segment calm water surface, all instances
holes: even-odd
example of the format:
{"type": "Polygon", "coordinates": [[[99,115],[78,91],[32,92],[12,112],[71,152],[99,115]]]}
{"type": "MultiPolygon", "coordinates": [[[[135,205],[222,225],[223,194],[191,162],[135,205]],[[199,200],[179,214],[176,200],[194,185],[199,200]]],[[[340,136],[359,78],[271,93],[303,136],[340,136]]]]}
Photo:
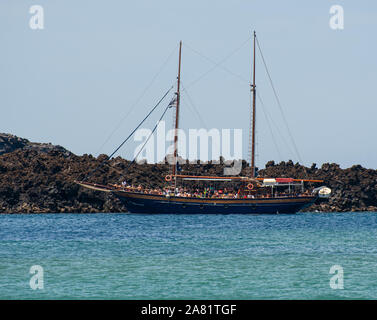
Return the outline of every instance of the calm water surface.
{"type": "Polygon", "coordinates": [[[295,215],[141,215],[119,214],[51,214],[29,215],[0,215],[0,299],[351,299],[377,299],[377,213],[302,213],[295,215]],[[29,283],[32,276],[29,272],[31,265],[41,265],[44,270],[44,290],[31,290],[29,283]],[[329,283],[332,276],[329,272],[332,265],[341,265],[344,271],[344,290],[331,289],[329,283]]]}

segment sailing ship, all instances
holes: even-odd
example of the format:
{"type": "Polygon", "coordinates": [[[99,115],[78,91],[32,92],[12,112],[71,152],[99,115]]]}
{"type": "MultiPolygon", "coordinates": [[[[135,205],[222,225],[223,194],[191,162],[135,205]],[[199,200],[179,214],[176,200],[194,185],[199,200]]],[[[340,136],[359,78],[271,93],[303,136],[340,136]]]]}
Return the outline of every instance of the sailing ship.
{"type": "Polygon", "coordinates": [[[176,96],[174,101],[175,113],[175,130],[173,160],[171,174],[165,176],[165,182],[167,186],[164,191],[154,192],[148,192],[139,186],[138,188],[114,184],[102,185],[85,181],[75,181],[80,185],[86,188],[106,192],[110,192],[120,199],[130,213],[155,214],[293,214],[309,206],[330,196],[331,191],[328,187],[322,186],[310,190],[305,187],[305,183],[323,183],[323,180],[285,178],[285,177],[266,178],[258,177],[255,162],[256,83],[255,70],[256,56],[255,58],[256,32],[253,36],[253,69],[252,82],[250,86],[252,94],[252,118],[250,174],[246,176],[203,176],[180,174],[177,168],[178,162],[178,152],[177,148],[178,140],[180,97],[182,40],[179,45],[179,58],[176,96]],[[196,191],[179,188],[181,183],[195,183],[196,191]],[[228,184],[234,188],[223,187],[228,184]]]}

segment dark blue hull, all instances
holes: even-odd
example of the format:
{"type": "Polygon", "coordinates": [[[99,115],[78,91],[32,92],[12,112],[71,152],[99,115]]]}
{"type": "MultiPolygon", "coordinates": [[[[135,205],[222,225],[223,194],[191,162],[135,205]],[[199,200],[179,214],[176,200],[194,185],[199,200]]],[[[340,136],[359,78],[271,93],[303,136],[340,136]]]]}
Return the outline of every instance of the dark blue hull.
{"type": "Polygon", "coordinates": [[[168,198],[164,196],[142,194],[118,191],[114,193],[124,204],[130,213],[159,214],[293,214],[310,205],[316,201],[317,197],[314,196],[300,197],[270,198],[254,199],[208,199],[192,198],[174,197],[168,198]]]}

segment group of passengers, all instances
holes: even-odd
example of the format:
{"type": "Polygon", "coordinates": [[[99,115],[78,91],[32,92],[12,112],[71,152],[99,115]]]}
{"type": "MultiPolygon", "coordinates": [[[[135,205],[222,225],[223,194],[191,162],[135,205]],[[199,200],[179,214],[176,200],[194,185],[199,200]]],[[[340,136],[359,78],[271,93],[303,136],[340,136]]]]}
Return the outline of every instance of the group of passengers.
{"type": "Polygon", "coordinates": [[[256,194],[255,190],[239,189],[238,190],[229,188],[217,189],[213,187],[198,188],[194,188],[190,189],[186,187],[178,187],[174,189],[170,187],[162,188],[146,188],[140,185],[136,186],[132,184],[130,185],[124,182],[122,185],[113,185],[117,188],[130,192],[135,192],[139,193],[155,195],[174,196],[178,197],[199,198],[223,198],[232,199],[255,198],[286,197],[294,195],[299,196],[308,195],[307,192],[298,194],[297,192],[296,194],[285,192],[276,192],[272,195],[271,193],[266,192],[267,190],[264,192],[256,194]]]}
{"type": "Polygon", "coordinates": [[[142,193],[147,194],[161,195],[170,196],[184,197],[205,198],[238,198],[240,193],[241,192],[226,188],[218,190],[212,187],[200,188],[196,188],[190,189],[186,187],[182,187],[172,188],[167,187],[162,189],[160,188],[145,188],[139,184],[138,186],[125,184],[124,183],[121,185],[113,185],[116,187],[125,191],[142,193]]]}

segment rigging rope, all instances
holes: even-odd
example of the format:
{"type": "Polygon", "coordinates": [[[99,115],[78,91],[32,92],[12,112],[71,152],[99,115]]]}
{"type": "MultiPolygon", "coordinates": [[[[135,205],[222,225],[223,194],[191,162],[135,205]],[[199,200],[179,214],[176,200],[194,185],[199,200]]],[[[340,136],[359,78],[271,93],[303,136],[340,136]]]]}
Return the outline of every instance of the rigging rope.
{"type": "MultiPolygon", "coordinates": [[[[181,81],[182,89],[182,90],[186,95],[188,99],[186,100],[190,103],[186,104],[190,107],[192,107],[192,109],[198,118],[201,123],[202,123],[203,127],[207,128],[207,126],[205,122],[201,116],[194,103],[186,88],[181,81]]],[[[182,101],[186,102],[183,98],[182,101]]]]}
{"type": "Polygon", "coordinates": [[[169,108],[171,107],[170,104],[165,108],[165,109],[160,118],[157,122],[155,126],[148,137],[143,145],[140,149],[138,153],[136,154],[134,158],[125,169],[124,171],[127,172],[130,167],[135,161],[148,142],[151,137],[154,133],[158,126],[161,121],[169,108]]]}
{"type": "MultiPolygon", "coordinates": [[[[183,85],[181,81],[182,88],[186,95],[188,99],[186,100],[190,103],[186,104],[193,109],[200,122],[202,123],[203,127],[209,129],[208,125],[205,122],[202,117],[201,117],[199,112],[187,90],[183,85]]],[[[218,149],[219,150],[221,150],[221,157],[222,155],[222,150],[221,148],[217,143],[215,139],[213,139],[212,144],[213,142],[218,149]]]]}
{"type": "Polygon", "coordinates": [[[188,44],[183,45],[192,51],[206,60],[211,62],[211,63],[215,65],[210,69],[205,72],[195,80],[191,82],[187,85],[187,88],[190,87],[214,70],[218,67],[222,68],[223,70],[239,79],[244,82],[249,82],[241,76],[231,71],[227,68],[221,65],[223,63],[236,53],[242,48],[250,41],[251,37],[250,37],[245,41],[238,47],[230,53],[224,58],[218,62],[213,61],[212,59],[208,57],[187,45],[188,44]]]}
{"type": "Polygon", "coordinates": [[[264,102],[262,100],[260,95],[260,91],[258,91],[257,94],[257,96],[263,108],[263,111],[266,112],[267,116],[270,120],[272,124],[276,129],[280,137],[291,154],[294,155],[294,153],[291,148],[290,144],[289,144],[280,130],[279,126],[277,125],[270,114],[265,106],[264,102]]]}
{"type": "Polygon", "coordinates": [[[258,49],[262,58],[263,63],[267,74],[269,79],[270,84],[273,90],[274,95],[275,97],[280,111],[284,122],[291,140],[295,150],[297,156],[299,161],[302,163],[302,160],[297,148],[295,141],[291,132],[284,114],[283,109],[281,105],[280,100],[278,96],[269,71],[265,60],[257,37],[256,36],[256,41],[258,49]]]}
{"type": "Polygon", "coordinates": [[[111,155],[106,157],[106,159],[102,161],[99,165],[86,176],[82,181],[85,181],[92,176],[92,174],[96,171],[107,161],[112,158],[117,151],[125,144],[136,131],[145,121],[153,112],[160,104],[169,93],[172,90],[173,86],[172,86],[164,95],[158,102],[151,110],[147,115],[138,125],[129,135],[111,154],[111,155]]]}
{"type": "Polygon", "coordinates": [[[137,99],[134,103],[130,108],[125,116],[121,118],[114,130],[113,130],[101,146],[97,152],[97,154],[99,153],[119,128],[123,122],[130,114],[138,104],[152,85],[156,79],[170,60],[172,56],[175,52],[178,45],[176,45],[162,65],[149,83],[145,88],[137,99]]]}
{"type": "MultiPolygon", "coordinates": [[[[262,101],[258,90],[257,95],[258,97],[262,107],[262,110],[264,114],[269,130],[274,144],[275,146],[280,159],[283,159],[279,148],[274,135],[273,132],[270,121],[269,120],[270,115],[268,113],[263,102],[262,101]]],[[[271,121],[272,123],[272,120],[271,121]]]]}

